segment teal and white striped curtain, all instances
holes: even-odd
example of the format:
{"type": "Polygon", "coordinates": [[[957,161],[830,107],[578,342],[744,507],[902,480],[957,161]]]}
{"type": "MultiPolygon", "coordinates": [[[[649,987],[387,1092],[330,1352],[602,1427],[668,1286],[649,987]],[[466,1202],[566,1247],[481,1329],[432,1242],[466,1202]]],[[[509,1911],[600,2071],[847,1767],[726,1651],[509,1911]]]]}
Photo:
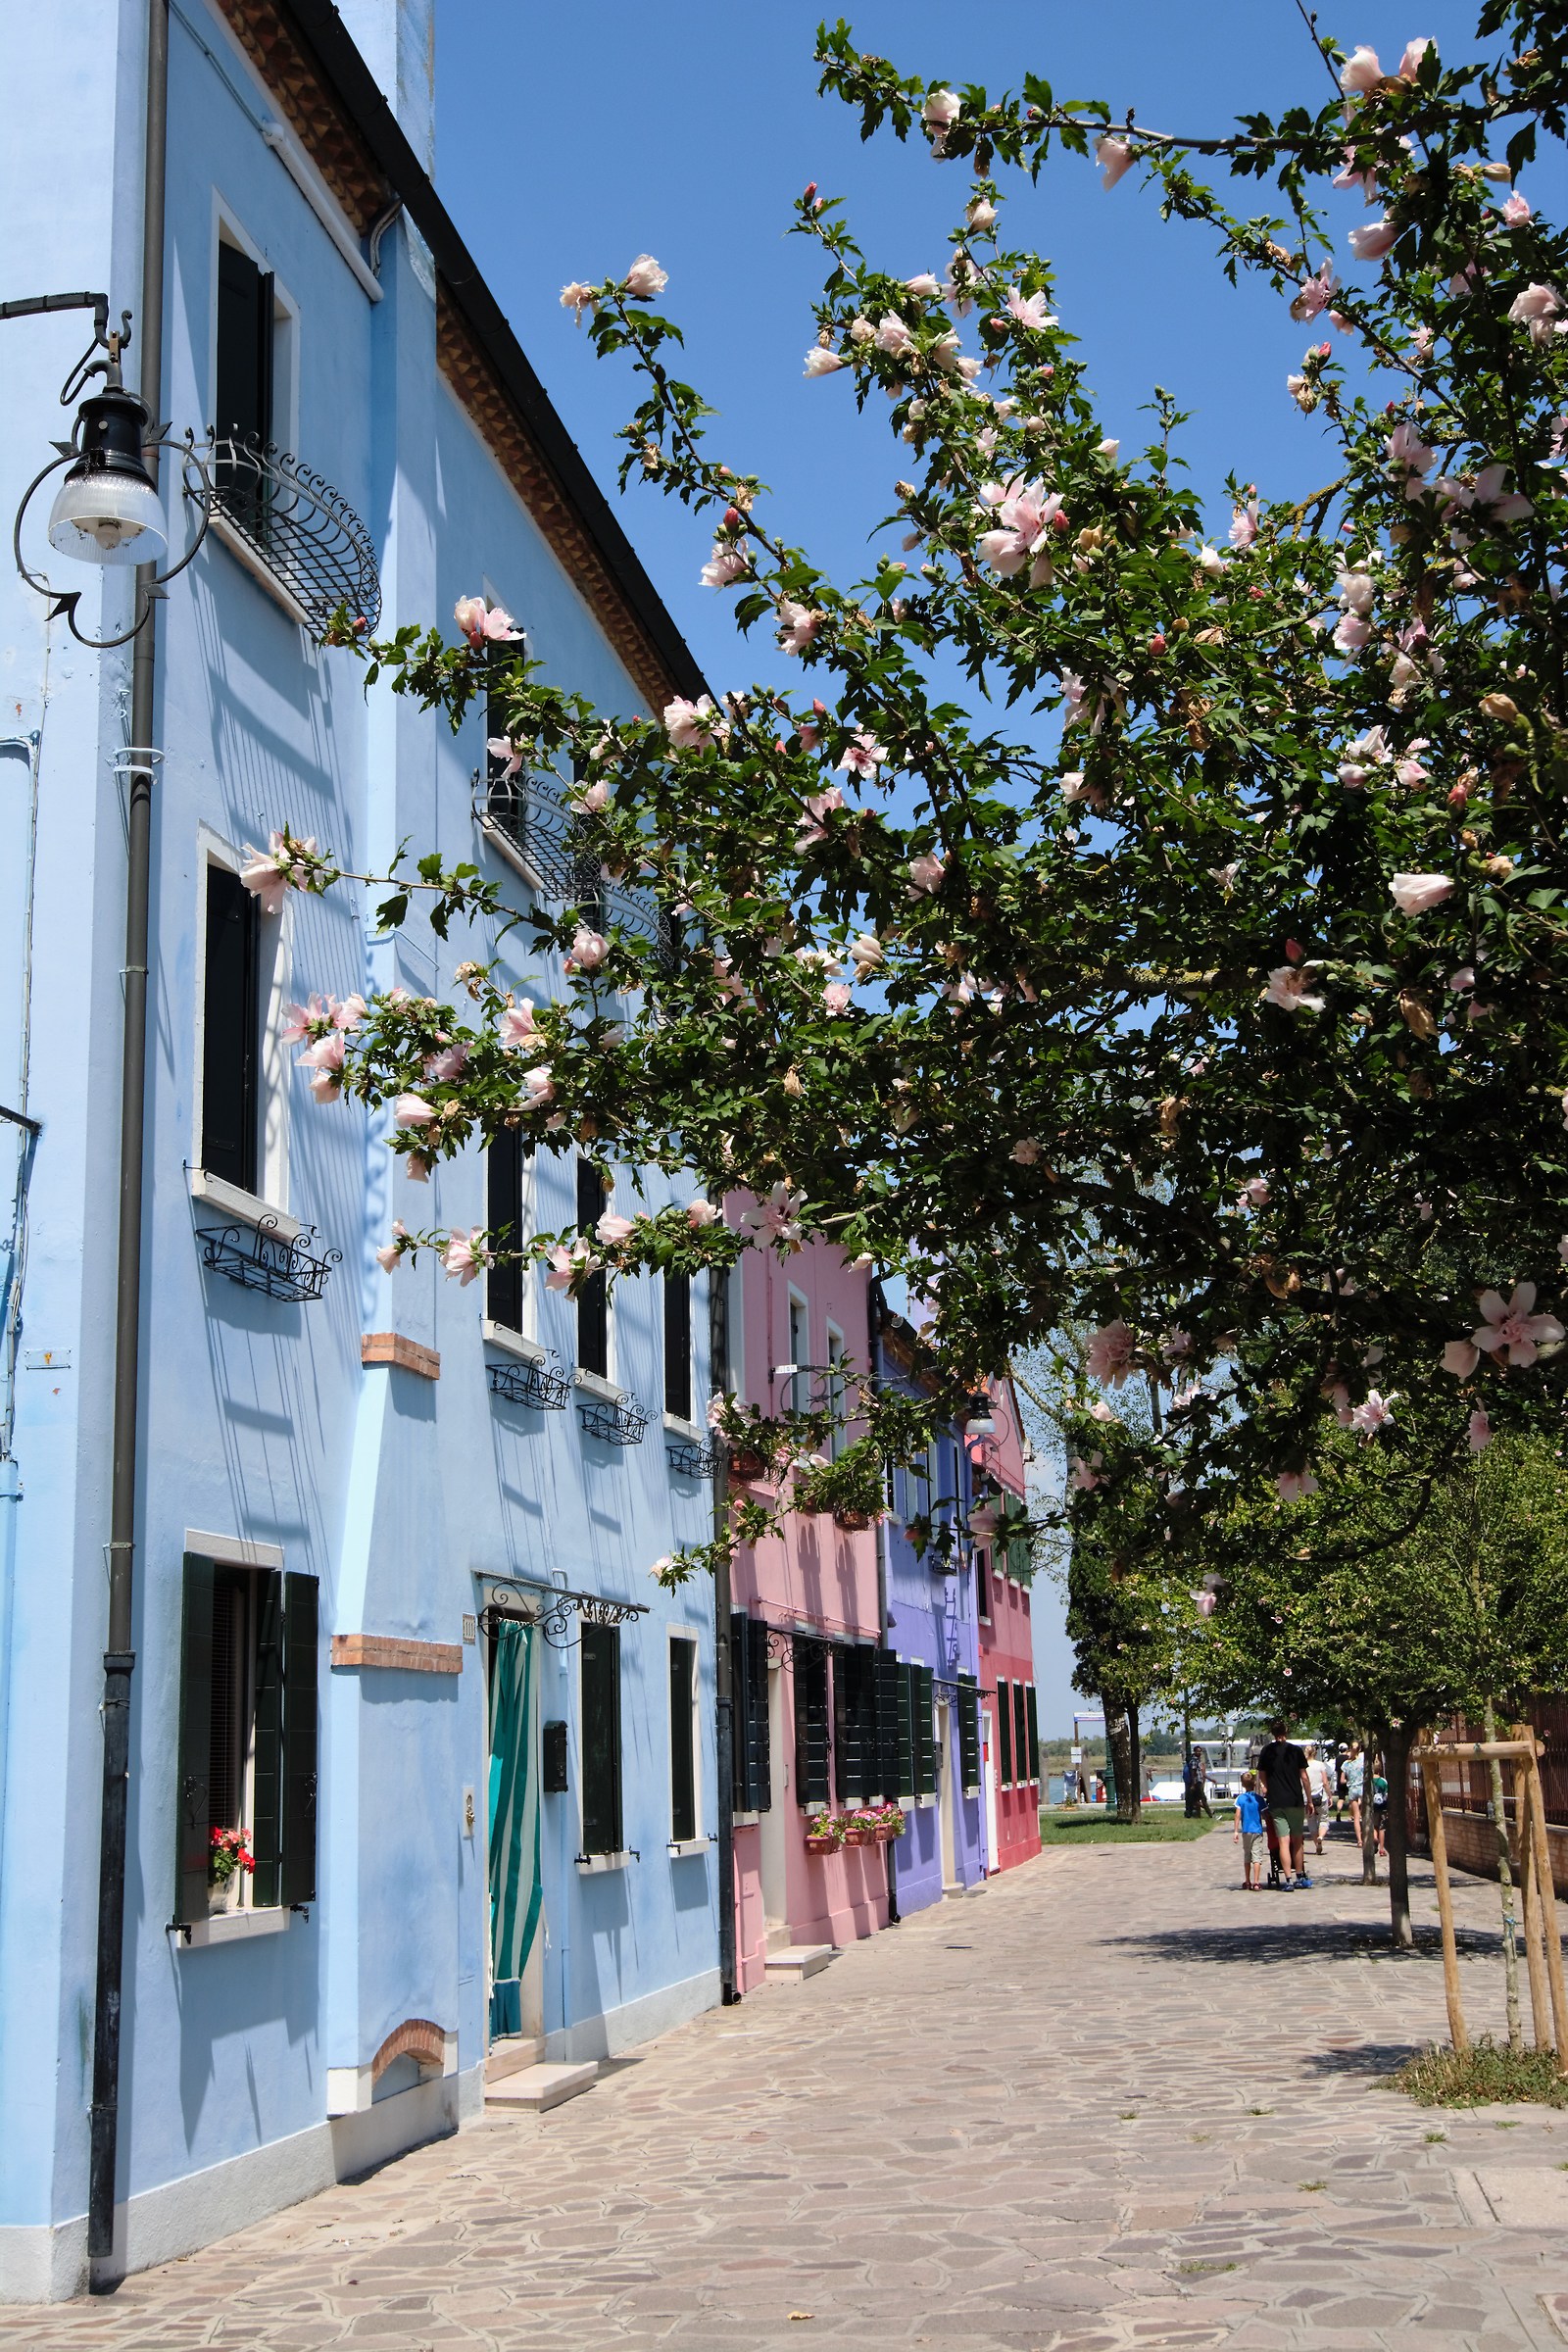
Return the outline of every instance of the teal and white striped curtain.
{"type": "Polygon", "coordinates": [[[533,1628],[505,1617],[498,1622],[489,1701],[489,1770],[488,1814],[492,2034],[520,2031],[520,1980],[538,1931],[541,1913],[537,1636],[533,1628]]]}

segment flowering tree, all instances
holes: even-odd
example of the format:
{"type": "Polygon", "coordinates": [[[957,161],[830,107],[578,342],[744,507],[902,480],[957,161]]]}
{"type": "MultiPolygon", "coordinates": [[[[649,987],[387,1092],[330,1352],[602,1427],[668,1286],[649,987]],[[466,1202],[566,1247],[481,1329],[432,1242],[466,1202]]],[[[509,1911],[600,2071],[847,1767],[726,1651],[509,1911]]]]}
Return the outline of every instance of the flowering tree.
{"type": "MultiPolygon", "coordinates": [[[[745,688],[628,721],[542,679],[506,615],[464,599],[455,642],[411,628],[362,648],[368,671],[463,723],[477,696],[499,693],[508,718],[490,753],[515,770],[569,776],[577,845],[593,865],[645,893],[664,930],[535,897],[508,917],[499,887],[433,858],[384,878],[387,925],[422,905],[466,935],[456,999],[313,1007],[295,1025],[318,1093],[389,1105],[411,1174],[514,1124],[543,1146],[695,1171],[691,1207],[603,1219],[596,1236],[392,1233],[387,1261],[431,1241],[464,1280],[497,1248],[538,1248],[564,1289],[598,1267],[697,1266],[825,1235],[927,1298],[939,1411],[1018,1350],[1077,1321],[1093,1329],[1088,1370],[1112,1390],[1136,1370],[1176,1385],[1159,1541],[1189,1538],[1235,1477],[1263,1474],[1299,1498],[1328,1414],[1371,1444],[1398,1425],[1428,1470],[1498,1429],[1560,1413],[1559,1236],[1564,1176],[1564,622],[1560,604],[1568,250],[1516,184],[1542,133],[1562,137],[1568,74],[1544,5],[1485,0],[1474,64],[1413,40],[1396,66],[1303,36],[1304,102],[1221,135],[1147,129],[1027,78],[1019,95],[898,74],[836,28],[819,39],[824,87],[966,176],[945,264],[906,280],[880,271],[813,186],[796,210],[827,271],[806,368],[827,398],[883,394],[901,462],[890,551],[852,584],[831,581],[772,519],[761,486],[710,454],[704,402],[676,374],[658,263],[562,294],[604,357],[625,355],[642,384],[622,466],[711,522],[705,580],[802,665],[799,693],[745,688]],[[1005,242],[1004,175],[1079,167],[1092,149],[1108,186],[1136,174],[1168,215],[1209,230],[1226,272],[1259,272],[1316,338],[1281,394],[1283,429],[1309,416],[1327,450],[1323,488],[1292,505],[1239,482],[1223,546],[1172,460],[1179,418],[1163,394],[1151,446],[1125,452],[1098,420],[1043,258],[1005,242]],[[493,962],[497,920],[522,924],[543,959],[538,992],[514,1000],[493,962]],[[1225,181],[1276,192],[1277,215],[1230,210],[1225,181]],[[738,1235],[717,1204],[740,1187],[757,1200],[738,1235]]],[[[284,828],[251,870],[261,890],[331,888],[339,867],[284,828]]],[[[1078,1490],[1085,1514],[1115,1498],[1111,1478],[1078,1490]]]]}

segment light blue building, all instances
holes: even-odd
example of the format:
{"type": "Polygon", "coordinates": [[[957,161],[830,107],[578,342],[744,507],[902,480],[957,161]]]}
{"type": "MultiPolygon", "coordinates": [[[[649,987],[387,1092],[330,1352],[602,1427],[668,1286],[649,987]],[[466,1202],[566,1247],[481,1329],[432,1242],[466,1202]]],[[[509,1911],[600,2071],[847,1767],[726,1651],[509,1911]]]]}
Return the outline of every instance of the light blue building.
{"type": "MultiPolygon", "coordinates": [[[[119,2077],[98,2082],[98,2144],[114,2154],[111,2275],[181,2252],[478,2112],[492,2034],[567,2060],[617,2051],[718,1997],[711,1592],[661,1592],[648,1565],[711,1525],[699,1427],[709,1373],[706,1298],[645,1277],[581,1307],[528,1280],[461,1288],[427,1257],[387,1277],[372,1255],[392,1225],[564,1224],[598,1209],[597,1175],[578,1154],[471,1153],[419,1187],[392,1169],[383,1127],[347,1102],[317,1103],[280,1034],[287,1004],[393,983],[433,995],[483,941],[373,936],[372,895],[352,886],[268,913],[235,878],[246,849],[282,821],[372,870],[408,836],[550,899],[585,890],[556,805],[489,778],[482,710],[455,738],[318,642],[333,603],[421,624],[481,592],[519,617],[549,676],[627,712],[702,690],[693,664],[431,190],[428,0],[91,0],[83,10],[3,12],[9,128],[0,168],[9,296],[91,288],[136,314],[124,373],[133,387],[150,345],[141,245],[148,108],[168,28],[161,420],[257,432],[317,479],[226,462],[208,543],[157,609],[150,745],[136,743],[132,648],[89,653],[16,580],[0,581],[0,2300],[62,2297],[86,2283],[95,2034],[107,1562],[134,1560],[119,2077]],[[110,1553],[124,1010],[127,790],[154,772],[134,1552],[110,1553]],[[214,1832],[243,1831],[256,1865],[230,1902],[209,1867],[214,1832]]],[[[87,334],[85,313],[4,323],[10,506],[63,429],[57,392],[87,334]]],[[[129,571],[89,572],[48,554],[37,515],[28,540],[84,597],[82,630],[107,636],[133,617],[129,571]]],[[[164,472],[175,551],[189,525],[164,472]]]]}

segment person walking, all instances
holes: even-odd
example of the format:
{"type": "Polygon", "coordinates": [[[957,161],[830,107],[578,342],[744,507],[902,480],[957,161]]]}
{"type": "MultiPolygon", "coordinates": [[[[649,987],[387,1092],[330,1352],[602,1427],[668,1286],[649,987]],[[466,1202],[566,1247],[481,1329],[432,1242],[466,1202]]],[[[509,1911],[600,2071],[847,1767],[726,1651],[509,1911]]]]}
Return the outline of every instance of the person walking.
{"type": "Polygon", "coordinates": [[[1304,1836],[1306,1812],[1310,1799],[1306,1757],[1302,1749],[1287,1739],[1287,1723],[1281,1718],[1270,1722],[1271,1740],[1258,1754],[1257,1771],[1279,1838],[1281,1882],[1284,1891],[1311,1885],[1304,1872],[1304,1836]]]}
{"type": "Polygon", "coordinates": [[[1364,1788],[1365,1761],[1359,1741],[1351,1740],[1345,1768],[1347,1795],[1349,1809],[1352,1838],[1358,1849],[1362,1842],[1361,1813],[1364,1788]]]}
{"type": "Polygon", "coordinates": [[[1244,1891],[1261,1891],[1257,1848],[1263,1833],[1262,1804],[1257,1793],[1257,1776],[1250,1770],[1243,1773],[1242,1786],[1236,1800],[1233,1843],[1239,1839],[1243,1848],[1244,1891]]]}
{"type": "Polygon", "coordinates": [[[1382,1772],[1374,1772],[1372,1783],[1371,1813],[1376,1854],[1378,1858],[1386,1858],[1387,1852],[1386,1840],[1388,1798],[1388,1783],[1382,1772]]]}
{"type": "Polygon", "coordinates": [[[1311,1801],[1310,1826],[1314,1838],[1314,1852],[1320,1857],[1324,1852],[1324,1841],[1332,1791],[1332,1781],[1330,1771],[1318,1751],[1316,1742],[1306,1742],[1307,1771],[1311,1801]]]}

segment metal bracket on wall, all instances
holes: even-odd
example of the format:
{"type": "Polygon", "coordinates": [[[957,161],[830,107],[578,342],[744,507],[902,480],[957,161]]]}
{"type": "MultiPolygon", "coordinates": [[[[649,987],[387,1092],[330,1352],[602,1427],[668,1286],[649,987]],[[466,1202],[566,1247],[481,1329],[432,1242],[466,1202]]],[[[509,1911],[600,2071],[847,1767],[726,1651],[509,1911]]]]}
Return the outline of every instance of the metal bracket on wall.
{"type": "Polygon", "coordinates": [[[314,1256],[307,1245],[317,1240],[316,1228],[306,1228],[295,1238],[286,1238],[277,1231],[274,1219],[265,1218],[256,1227],[238,1222],[225,1227],[198,1228],[205,1265],[246,1288],[259,1290],[276,1300],[297,1302],[320,1299],[327,1273],[342,1260],[342,1250],[330,1250],[314,1256]]]}

